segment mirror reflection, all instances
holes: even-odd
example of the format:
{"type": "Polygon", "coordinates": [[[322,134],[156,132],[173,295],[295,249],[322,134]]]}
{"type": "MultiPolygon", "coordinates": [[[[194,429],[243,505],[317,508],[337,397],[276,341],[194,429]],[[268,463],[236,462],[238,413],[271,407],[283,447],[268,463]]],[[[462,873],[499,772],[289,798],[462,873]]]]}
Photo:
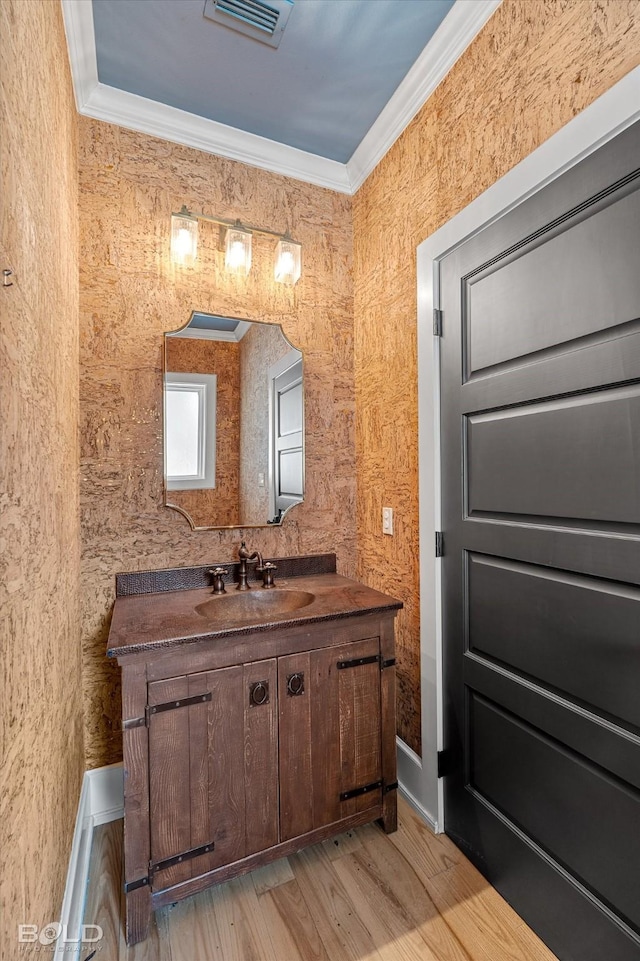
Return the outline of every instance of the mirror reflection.
{"type": "Polygon", "coordinates": [[[281,523],[285,512],[304,498],[304,410],[303,363],[302,354],[285,337],[280,326],[194,312],[185,328],[164,335],[164,447],[165,505],[184,513],[193,529],[228,527],[255,527],[281,523]]]}

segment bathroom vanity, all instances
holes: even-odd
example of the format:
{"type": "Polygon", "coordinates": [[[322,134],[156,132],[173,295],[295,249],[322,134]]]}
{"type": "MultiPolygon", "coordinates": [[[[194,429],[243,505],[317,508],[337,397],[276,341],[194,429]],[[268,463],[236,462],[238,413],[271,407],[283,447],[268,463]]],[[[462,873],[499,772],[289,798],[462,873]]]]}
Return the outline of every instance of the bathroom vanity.
{"type": "Polygon", "coordinates": [[[394,616],[403,603],[335,573],[335,555],[279,559],[276,587],[266,590],[251,571],[249,592],[236,591],[237,565],[226,565],[224,594],[213,595],[209,567],[120,575],[107,651],[122,667],[127,941],[130,945],[146,937],[151,911],[356,826],[378,819],[387,833],[396,829],[396,797],[394,616]]]}

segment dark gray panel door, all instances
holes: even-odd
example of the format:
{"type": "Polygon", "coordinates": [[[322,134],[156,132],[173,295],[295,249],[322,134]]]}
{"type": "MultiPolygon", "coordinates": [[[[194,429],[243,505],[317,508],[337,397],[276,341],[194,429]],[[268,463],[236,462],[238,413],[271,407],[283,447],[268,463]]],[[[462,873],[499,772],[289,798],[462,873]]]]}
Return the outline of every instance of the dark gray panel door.
{"type": "Polygon", "coordinates": [[[445,783],[445,830],[563,961],[640,961],[640,123],[636,125],[443,259],[440,266],[441,307],[443,311],[442,366],[445,700],[445,746],[451,759],[445,783]]]}

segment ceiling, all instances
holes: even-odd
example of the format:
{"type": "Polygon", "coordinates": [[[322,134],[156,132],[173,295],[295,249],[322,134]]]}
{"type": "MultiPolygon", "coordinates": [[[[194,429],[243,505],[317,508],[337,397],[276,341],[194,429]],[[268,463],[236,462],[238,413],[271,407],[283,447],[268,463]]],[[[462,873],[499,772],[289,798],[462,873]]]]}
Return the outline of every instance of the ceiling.
{"type": "MultiPolygon", "coordinates": [[[[270,0],[291,10],[277,49],[205,17],[205,0],[62,0],[76,99],[81,113],[352,194],[373,168],[498,5],[498,0],[270,0]]],[[[208,0],[207,13],[215,0],[208,0]]]]}

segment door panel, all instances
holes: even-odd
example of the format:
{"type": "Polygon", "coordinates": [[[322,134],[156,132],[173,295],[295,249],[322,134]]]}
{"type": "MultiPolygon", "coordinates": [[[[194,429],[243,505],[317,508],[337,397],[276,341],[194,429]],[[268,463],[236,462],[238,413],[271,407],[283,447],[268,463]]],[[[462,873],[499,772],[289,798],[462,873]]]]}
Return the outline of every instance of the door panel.
{"type": "Polygon", "coordinates": [[[640,384],[618,387],[515,408],[469,416],[466,421],[467,447],[466,478],[469,516],[477,512],[529,515],[640,524],[640,488],[636,473],[640,455],[640,438],[633,429],[640,421],[640,384]]]}
{"type": "Polygon", "coordinates": [[[154,864],[189,852],[214,842],[214,850],[153,872],[152,889],[158,891],[278,843],[277,726],[277,680],[274,659],[154,682],[148,685],[149,706],[166,705],[208,693],[208,701],[170,707],[149,715],[149,761],[151,824],[151,860],[154,864]],[[264,703],[253,705],[250,700],[251,686],[260,682],[269,686],[269,694],[264,703]]]}
{"type": "Polygon", "coordinates": [[[471,700],[471,724],[473,732],[470,786],[501,810],[534,841],[606,904],[614,905],[622,918],[636,928],[640,927],[640,900],[637,886],[630,887],[624,872],[618,867],[627,862],[640,863],[640,830],[629,831],[629,825],[640,825],[640,797],[603,769],[586,762],[582,756],[559,745],[516,717],[474,693],[471,700]],[[600,812],[595,831],[593,812],[600,812]]]}
{"type": "Polygon", "coordinates": [[[279,658],[280,792],[281,840],[289,838],[380,805],[382,794],[380,787],[341,801],[341,795],[380,781],[382,776],[381,731],[380,643],[378,636],[340,646],[279,658]],[[288,689],[290,677],[304,672],[303,693],[292,695],[288,689]]]}
{"type": "Polygon", "coordinates": [[[635,585],[587,577],[552,568],[475,554],[468,554],[468,650],[497,661],[597,711],[640,728],[640,702],[637,673],[640,660],[640,588],[635,585]]]}
{"type": "MultiPolygon", "coordinates": [[[[189,707],[180,709],[163,711],[150,716],[149,731],[149,774],[151,841],[151,862],[156,863],[191,849],[189,722],[189,707]]],[[[185,676],[149,684],[148,694],[149,706],[156,706],[188,697],[188,678],[185,676]]],[[[191,863],[184,862],[155,873],[152,882],[154,890],[191,878],[191,863]]]]}
{"type": "Polygon", "coordinates": [[[472,275],[465,283],[463,324],[466,334],[468,375],[554,347],[574,349],[578,340],[638,319],[637,306],[640,299],[640,272],[624,271],[625,258],[637,238],[637,224],[640,219],[640,193],[636,191],[611,203],[584,220],[584,210],[562,224],[562,232],[549,238],[547,234],[526,244],[510,257],[504,257],[490,267],[472,275]],[[576,292],[575,278],[578,273],[582,280],[576,292]],[[545,284],[538,283],[538,277],[545,277],[545,284]],[[604,277],[602,266],[607,263],[604,277]]]}
{"type": "Polygon", "coordinates": [[[278,810],[278,742],[277,719],[277,671],[275,658],[244,665],[243,672],[244,736],[245,835],[246,841],[245,856],[265,849],[278,843],[279,835],[278,810]],[[256,683],[269,689],[264,701],[260,695],[261,704],[252,703],[251,692],[256,683]]]}
{"type": "Polygon", "coordinates": [[[563,961],[631,961],[640,957],[640,700],[640,297],[640,125],[636,125],[444,258],[440,266],[441,307],[444,315],[442,346],[443,527],[444,535],[445,742],[455,763],[445,782],[445,825],[448,832],[563,961]]]}

